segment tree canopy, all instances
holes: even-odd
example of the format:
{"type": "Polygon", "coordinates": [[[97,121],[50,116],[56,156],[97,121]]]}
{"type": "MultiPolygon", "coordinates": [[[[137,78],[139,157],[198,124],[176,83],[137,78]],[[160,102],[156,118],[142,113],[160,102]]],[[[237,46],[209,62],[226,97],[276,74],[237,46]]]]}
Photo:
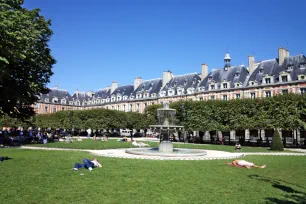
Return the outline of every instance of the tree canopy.
{"type": "Polygon", "coordinates": [[[49,91],[46,85],[49,81],[52,74],[52,67],[56,61],[51,55],[51,51],[49,48],[48,43],[52,34],[51,25],[51,21],[44,18],[40,13],[39,9],[28,10],[22,7],[23,0],[0,0],[0,96],[0,115],[6,115],[10,117],[27,118],[35,114],[32,105],[39,100],[39,95],[49,91]]]}

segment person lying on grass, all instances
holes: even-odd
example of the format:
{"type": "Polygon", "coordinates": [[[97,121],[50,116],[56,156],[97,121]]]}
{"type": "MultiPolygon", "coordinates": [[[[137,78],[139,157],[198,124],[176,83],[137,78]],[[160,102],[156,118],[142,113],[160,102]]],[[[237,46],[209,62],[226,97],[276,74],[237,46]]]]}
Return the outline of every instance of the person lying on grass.
{"type": "Polygon", "coordinates": [[[256,168],[266,168],[266,165],[259,166],[251,162],[250,162],[243,160],[233,160],[233,161],[229,163],[225,163],[228,164],[226,165],[238,167],[247,168],[249,169],[253,167],[256,168]]]}
{"type": "Polygon", "coordinates": [[[3,160],[8,160],[9,158],[8,157],[4,157],[0,156],[0,162],[5,161],[3,160]]]}
{"type": "Polygon", "coordinates": [[[73,170],[77,171],[80,168],[86,168],[90,171],[91,171],[94,169],[92,168],[99,167],[101,168],[102,166],[95,157],[92,161],[91,161],[85,158],[84,157],[84,161],[83,159],[84,164],[76,163],[74,166],[73,170]]]}

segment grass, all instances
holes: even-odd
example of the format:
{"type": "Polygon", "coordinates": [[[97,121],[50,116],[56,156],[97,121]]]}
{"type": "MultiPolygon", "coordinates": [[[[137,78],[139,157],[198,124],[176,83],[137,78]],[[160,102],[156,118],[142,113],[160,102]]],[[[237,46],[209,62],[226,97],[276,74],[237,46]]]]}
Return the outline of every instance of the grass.
{"type": "MultiPolygon", "coordinates": [[[[102,149],[123,148],[133,148],[132,144],[129,142],[119,142],[118,143],[116,139],[111,139],[106,142],[98,140],[97,140],[84,139],[84,140],[79,142],[75,141],[71,143],[62,142],[58,142],[43,144],[31,144],[31,146],[62,148],[83,149],[102,149]]],[[[201,145],[177,143],[173,143],[175,148],[187,148],[200,149],[215,150],[232,152],[236,152],[234,146],[220,145],[211,145],[209,144],[205,145],[201,145]]],[[[267,152],[271,151],[267,148],[259,147],[249,147],[245,146],[244,148],[243,146],[241,152],[267,152]]],[[[155,142],[145,142],[149,144],[150,144],[151,147],[157,147],[159,143],[155,142]]]]}
{"type": "Polygon", "coordinates": [[[1,203],[110,203],[306,203],[306,193],[305,172],[306,166],[305,157],[281,156],[248,156],[244,159],[260,164],[267,164],[267,169],[247,169],[231,167],[224,165],[225,160],[199,161],[163,161],[135,160],[108,158],[100,158],[104,168],[95,169],[91,172],[83,169],[76,172],[71,170],[75,162],[81,162],[83,158],[92,158],[93,156],[85,152],[48,151],[16,149],[12,148],[4,148],[0,150],[0,155],[8,156],[13,159],[0,163],[0,172],[1,178],[0,187],[2,191],[0,195],[1,203]]]}

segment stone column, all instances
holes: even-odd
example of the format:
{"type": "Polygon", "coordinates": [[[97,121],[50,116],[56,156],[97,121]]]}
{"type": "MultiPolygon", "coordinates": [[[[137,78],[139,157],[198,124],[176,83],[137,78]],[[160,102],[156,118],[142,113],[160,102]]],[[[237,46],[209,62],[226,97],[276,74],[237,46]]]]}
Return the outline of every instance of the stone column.
{"type": "Polygon", "coordinates": [[[245,132],[245,141],[249,140],[250,138],[250,133],[249,129],[246,129],[245,132]]]}
{"type": "Polygon", "coordinates": [[[204,141],[210,141],[210,132],[209,131],[205,131],[203,138],[204,141]]]}
{"type": "Polygon", "coordinates": [[[300,130],[298,129],[294,131],[295,137],[298,143],[302,142],[301,141],[300,134],[300,130]]]}
{"type": "Polygon", "coordinates": [[[236,140],[236,131],[235,130],[231,130],[230,133],[230,140],[236,140]]]}

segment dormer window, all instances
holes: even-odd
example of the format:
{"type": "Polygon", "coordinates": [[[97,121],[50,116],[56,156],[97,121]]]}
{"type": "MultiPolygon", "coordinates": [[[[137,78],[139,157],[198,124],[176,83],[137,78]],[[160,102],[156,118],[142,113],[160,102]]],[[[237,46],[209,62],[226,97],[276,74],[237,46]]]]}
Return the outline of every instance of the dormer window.
{"type": "Polygon", "coordinates": [[[223,83],[223,88],[226,89],[227,89],[228,86],[227,83],[223,83]]]}
{"type": "Polygon", "coordinates": [[[271,79],[269,78],[265,78],[265,82],[266,84],[270,84],[271,83],[271,79]]]}
{"type": "Polygon", "coordinates": [[[261,75],[264,71],[264,68],[261,66],[259,69],[259,73],[261,73],[261,75]]]}
{"type": "MultiPolygon", "coordinates": [[[[73,101],[69,101],[69,105],[73,105],[73,101]]],[[[90,102],[90,101],[89,100],[89,102],[90,102]]]]}
{"type": "Polygon", "coordinates": [[[197,81],[195,77],[193,80],[193,84],[196,84],[196,80],[197,81]]]}
{"type": "Polygon", "coordinates": [[[305,78],[306,80],[305,75],[298,75],[298,80],[305,80],[305,78]]]}
{"type": "Polygon", "coordinates": [[[111,102],[113,102],[117,99],[114,97],[115,96],[111,97],[111,102]]]}
{"type": "Polygon", "coordinates": [[[52,103],[58,103],[58,98],[53,98],[52,101],[52,103]]]}
{"type": "Polygon", "coordinates": [[[184,93],[184,89],[182,88],[178,88],[177,91],[178,96],[179,95],[183,95],[184,93]]]}
{"type": "Polygon", "coordinates": [[[174,87],[177,86],[177,81],[174,82],[174,87]]]}
{"type": "Polygon", "coordinates": [[[152,97],[156,97],[158,95],[156,93],[152,93],[151,95],[152,97]]]}
{"type": "Polygon", "coordinates": [[[141,94],[136,94],[136,99],[140,99],[141,98],[141,94]]]}
{"type": "Polygon", "coordinates": [[[121,101],[121,96],[117,96],[117,101],[121,101]]]}
{"type": "Polygon", "coordinates": [[[147,93],[145,93],[144,96],[144,98],[147,98],[149,94],[147,93]]]}
{"type": "Polygon", "coordinates": [[[174,91],[172,90],[168,90],[168,94],[169,96],[173,96],[174,95],[174,91]]]}
{"type": "Polygon", "coordinates": [[[166,91],[162,91],[158,94],[162,97],[166,96],[166,91]]]}
{"type": "Polygon", "coordinates": [[[293,69],[293,65],[288,65],[287,67],[287,71],[292,71],[293,69]]]}
{"type": "Polygon", "coordinates": [[[188,95],[189,94],[193,94],[194,92],[194,88],[190,88],[188,89],[187,90],[188,95]]]}
{"type": "Polygon", "coordinates": [[[66,99],[61,99],[61,104],[66,104],[66,99]]]}
{"type": "Polygon", "coordinates": [[[236,87],[240,87],[241,84],[239,83],[235,83],[235,87],[238,88],[236,87]]]}
{"type": "Polygon", "coordinates": [[[288,76],[281,76],[282,83],[283,82],[288,82],[288,76]]]}
{"type": "Polygon", "coordinates": [[[213,84],[214,85],[210,85],[210,90],[215,90],[215,85],[213,84]]]}
{"type": "Polygon", "coordinates": [[[45,98],[44,102],[45,101],[47,103],[49,103],[49,98],[45,98]]]}

